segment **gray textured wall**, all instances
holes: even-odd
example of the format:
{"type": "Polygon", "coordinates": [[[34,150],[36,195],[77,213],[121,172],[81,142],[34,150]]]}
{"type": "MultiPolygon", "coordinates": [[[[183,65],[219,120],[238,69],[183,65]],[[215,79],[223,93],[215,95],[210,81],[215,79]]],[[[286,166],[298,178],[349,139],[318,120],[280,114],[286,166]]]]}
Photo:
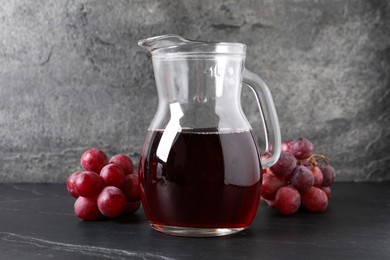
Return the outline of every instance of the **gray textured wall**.
{"type": "MultiPolygon", "coordinates": [[[[144,134],[156,110],[157,100],[151,61],[136,43],[141,38],[168,33],[175,33],[189,38],[216,41],[233,41],[246,43],[248,47],[247,67],[261,74],[270,86],[278,112],[283,138],[307,137],[313,141],[317,151],[330,156],[337,171],[339,180],[379,180],[390,179],[390,101],[390,5],[388,1],[313,1],[309,0],[291,1],[222,1],[120,1],[0,0],[0,182],[63,182],[71,172],[78,169],[79,157],[86,148],[93,147],[101,148],[111,155],[118,152],[128,153],[137,161],[144,134]]],[[[245,109],[256,130],[259,126],[255,100],[248,91],[244,91],[245,109]]]]}

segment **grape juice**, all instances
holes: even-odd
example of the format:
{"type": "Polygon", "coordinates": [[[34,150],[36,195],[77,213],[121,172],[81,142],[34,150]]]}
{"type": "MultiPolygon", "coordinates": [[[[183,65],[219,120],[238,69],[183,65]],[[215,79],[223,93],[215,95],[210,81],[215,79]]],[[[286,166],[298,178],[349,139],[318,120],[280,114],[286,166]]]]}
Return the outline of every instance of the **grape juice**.
{"type": "Polygon", "coordinates": [[[250,130],[221,133],[209,130],[183,130],[178,133],[169,133],[165,131],[149,131],[141,154],[140,167],[140,176],[142,199],[144,210],[151,224],[167,226],[205,228],[242,228],[250,225],[256,213],[260,197],[261,171],[257,141],[250,130]]]}

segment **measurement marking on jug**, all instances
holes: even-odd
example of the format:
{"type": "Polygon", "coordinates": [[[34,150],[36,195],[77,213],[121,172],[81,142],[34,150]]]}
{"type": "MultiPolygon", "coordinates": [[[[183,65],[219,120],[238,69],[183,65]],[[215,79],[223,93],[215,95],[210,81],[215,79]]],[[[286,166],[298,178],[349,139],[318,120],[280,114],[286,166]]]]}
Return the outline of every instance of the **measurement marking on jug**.
{"type": "Polygon", "coordinates": [[[213,66],[209,68],[205,71],[203,72],[206,73],[210,73],[210,76],[213,77],[220,77],[221,75],[221,70],[218,65],[214,65],[216,66],[213,66]]]}

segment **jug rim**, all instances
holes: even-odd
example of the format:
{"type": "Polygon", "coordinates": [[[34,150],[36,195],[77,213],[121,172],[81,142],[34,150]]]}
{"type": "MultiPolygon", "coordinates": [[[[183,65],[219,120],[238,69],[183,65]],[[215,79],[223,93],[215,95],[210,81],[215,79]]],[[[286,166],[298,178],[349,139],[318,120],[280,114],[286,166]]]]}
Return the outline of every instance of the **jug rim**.
{"type": "Polygon", "coordinates": [[[146,49],[151,53],[153,57],[176,57],[180,56],[181,57],[185,56],[192,57],[216,55],[222,54],[229,55],[240,56],[245,57],[246,53],[246,45],[242,43],[234,42],[211,42],[187,39],[177,35],[173,34],[165,34],[144,39],[138,40],[138,45],[146,49]]]}

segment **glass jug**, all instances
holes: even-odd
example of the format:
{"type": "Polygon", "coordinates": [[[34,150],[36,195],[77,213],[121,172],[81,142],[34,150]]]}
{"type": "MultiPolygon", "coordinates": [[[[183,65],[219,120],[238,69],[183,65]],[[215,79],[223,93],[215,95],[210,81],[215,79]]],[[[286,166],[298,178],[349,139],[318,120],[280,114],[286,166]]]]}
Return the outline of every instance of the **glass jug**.
{"type": "Polygon", "coordinates": [[[261,170],[274,164],[279,157],[281,140],[278,119],[269,89],[261,78],[244,67],[246,46],[240,43],[206,42],[188,40],[176,35],[163,35],[141,40],[137,43],[151,52],[159,102],[156,114],[148,130],[141,153],[139,173],[143,208],[152,228],[163,233],[180,236],[221,236],[238,232],[250,226],[256,213],[260,198],[261,170]],[[257,140],[248,121],[242,111],[240,99],[242,83],[248,85],[255,94],[265,130],[265,150],[260,157],[257,140]]]}

